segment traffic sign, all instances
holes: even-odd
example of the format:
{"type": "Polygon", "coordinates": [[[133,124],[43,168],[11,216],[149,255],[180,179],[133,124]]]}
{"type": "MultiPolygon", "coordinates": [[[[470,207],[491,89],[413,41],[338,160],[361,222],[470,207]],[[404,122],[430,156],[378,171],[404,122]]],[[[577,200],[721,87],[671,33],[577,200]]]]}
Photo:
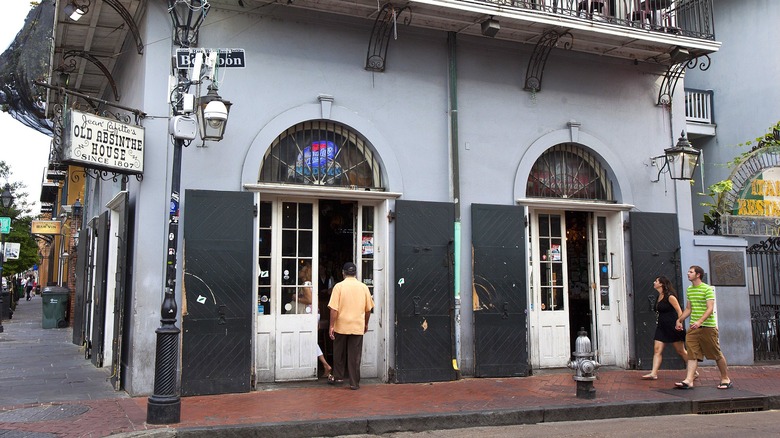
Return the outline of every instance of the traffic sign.
{"type": "Polygon", "coordinates": [[[10,234],[11,219],[10,217],[0,217],[0,232],[3,234],[10,234]]]}

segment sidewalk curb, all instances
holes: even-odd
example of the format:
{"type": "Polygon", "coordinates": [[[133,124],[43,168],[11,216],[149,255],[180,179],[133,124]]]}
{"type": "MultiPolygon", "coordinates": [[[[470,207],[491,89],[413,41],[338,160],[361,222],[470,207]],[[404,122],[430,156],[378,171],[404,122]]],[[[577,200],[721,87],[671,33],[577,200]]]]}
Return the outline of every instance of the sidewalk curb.
{"type": "Polygon", "coordinates": [[[398,432],[420,432],[428,430],[442,430],[460,428],[530,424],[549,422],[572,421],[650,416],[692,414],[693,410],[693,402],[686,400],[673,401],[621,403],[611,403],[588,405],[572,405],[559,407],[465,412],[402,416],[387,416],[370,418],[249,424],[245,425],[214,426],[143,431],[117,435],[111,438],[131,438],[135,437],[158,438],[304,438],[362,434],[377,435],[398,432]]]}

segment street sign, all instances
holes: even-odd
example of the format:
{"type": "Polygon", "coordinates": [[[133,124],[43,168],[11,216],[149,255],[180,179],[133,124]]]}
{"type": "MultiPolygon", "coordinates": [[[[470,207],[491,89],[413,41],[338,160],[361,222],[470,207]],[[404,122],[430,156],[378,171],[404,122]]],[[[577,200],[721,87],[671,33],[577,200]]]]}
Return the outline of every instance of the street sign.
{"type": "Polygon", "coordinates": [[[0,233],[5,234],[10,234],[11,219],[10,217],[0,217],[0,233]]]}
{"type": "Polygon", "coordinates": [[[196,53],[203,53],[207,54],[213,52],[217,52],[217,68],[246,68],[245,49],[218,49],[196,48],[186,48],[184,49],[177,49],[176,54],[176,65],[178,69],[187,69],[193,66],[196,53]]]}

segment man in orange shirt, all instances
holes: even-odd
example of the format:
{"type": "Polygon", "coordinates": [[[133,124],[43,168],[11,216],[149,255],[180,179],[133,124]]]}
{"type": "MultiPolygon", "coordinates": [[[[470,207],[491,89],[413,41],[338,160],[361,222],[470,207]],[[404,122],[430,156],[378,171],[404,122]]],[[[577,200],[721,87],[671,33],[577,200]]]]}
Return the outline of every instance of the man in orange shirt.
{"type": "Polygon", "coordinates": [[[355,390],[359,389],[363,336],[367,332],[371,311],[374,306],[368,287],[356,279],[357,271],[355,263],[347,262],[343,268],[344,280],[334,286],[328,306],[330,310],[329,336],[333,341],[334,356],[333,375],[327,383],[333,384],[343,382],[345,371],[345,364],[349,377],[350,389],[355,390]]]}

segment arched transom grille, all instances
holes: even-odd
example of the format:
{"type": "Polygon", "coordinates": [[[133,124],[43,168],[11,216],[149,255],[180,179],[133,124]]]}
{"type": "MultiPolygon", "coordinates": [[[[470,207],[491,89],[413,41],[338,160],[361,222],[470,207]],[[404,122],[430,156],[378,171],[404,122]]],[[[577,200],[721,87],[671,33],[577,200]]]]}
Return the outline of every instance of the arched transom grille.
{"type": "Polygon", "coordinates": [[[346,126],[333,122],[319,120],[303,122],[289,128],[275,139],[267,151],[260,169],[258,182],[268,182],[309,185],[346,187],[372,189],[382,189],[381,170],[372,148],[366,139],[346,126]]]}
{"type": "Polygon", "coordinates": [[[534,164],[528,178],[526,196],[531,197],[537,197],[613,201],[612,183],[608,178],[606,170],[594,156],[584,149],[572,143],[565,143],[556,145],[544,152],[534,164]]]}

